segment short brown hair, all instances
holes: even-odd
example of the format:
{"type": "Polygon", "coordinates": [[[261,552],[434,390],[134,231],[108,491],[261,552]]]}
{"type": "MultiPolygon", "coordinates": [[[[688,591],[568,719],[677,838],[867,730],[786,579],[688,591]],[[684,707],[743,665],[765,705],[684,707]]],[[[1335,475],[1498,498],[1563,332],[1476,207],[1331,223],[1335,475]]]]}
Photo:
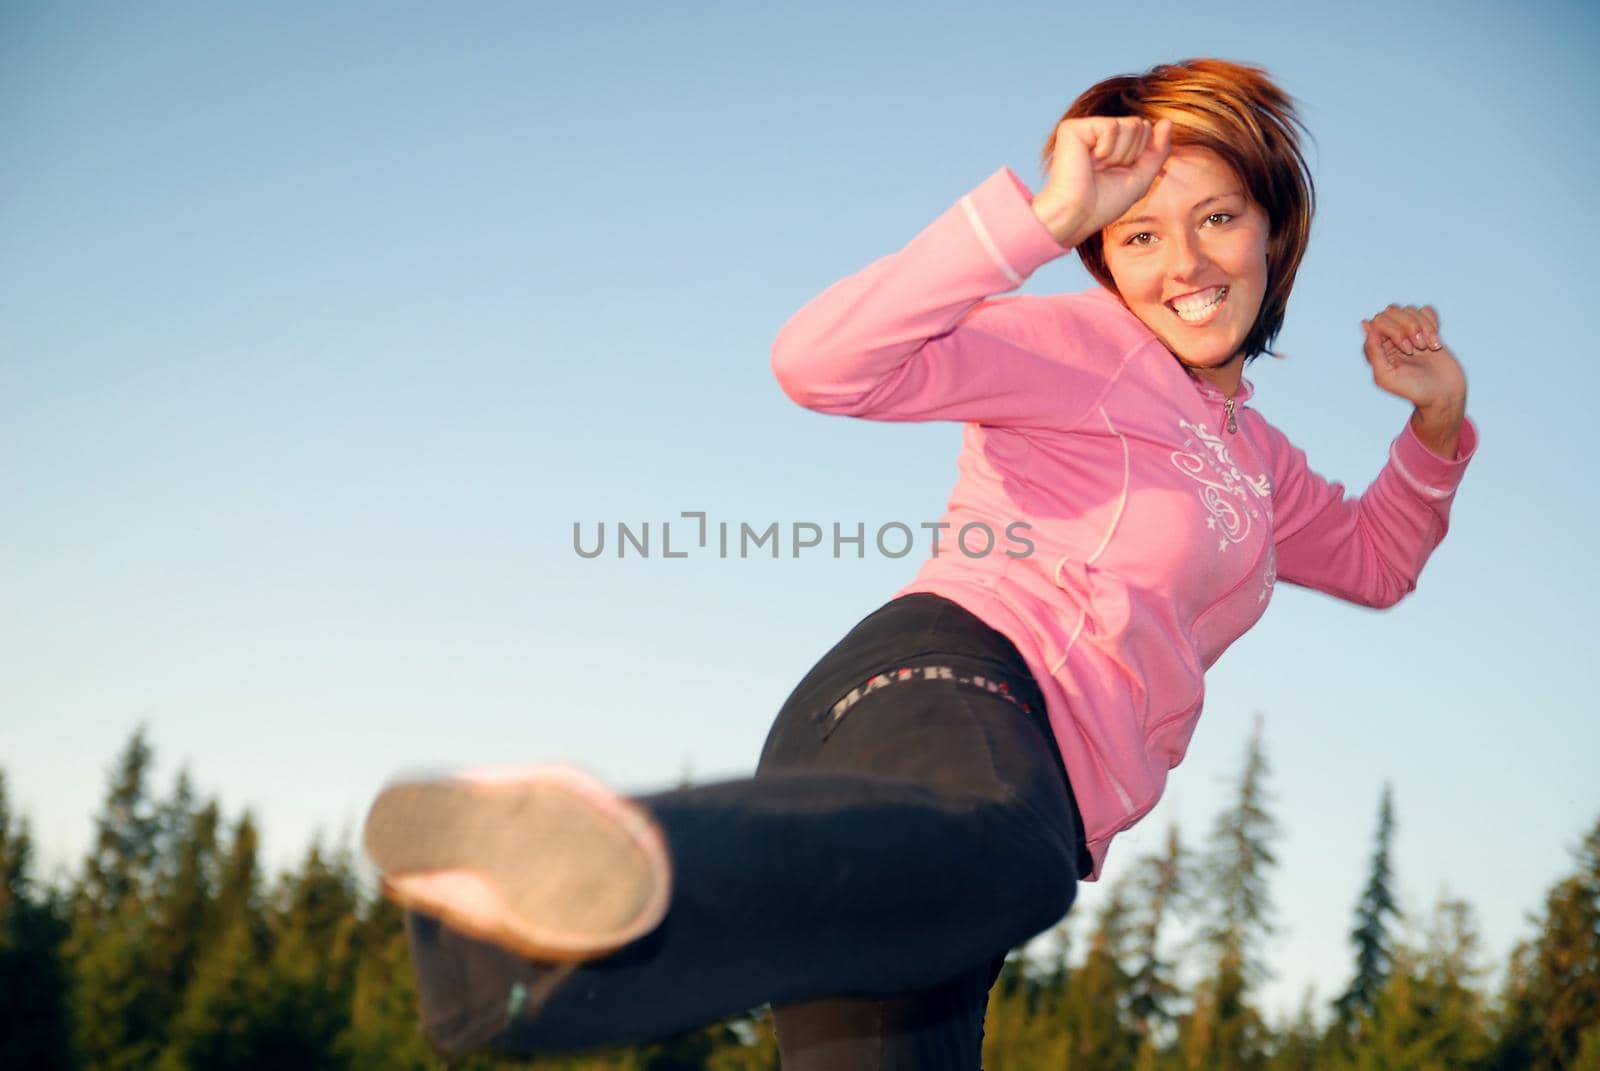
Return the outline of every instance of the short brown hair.
{"type": "MultiPolygon", "coordinates": [[[[1248,361],[1268,350],[1283,323],[1289,293],[1307,245],[1315,199],[1313,182],[1299,143],[1299,134],[1306,131],[1292,100],[1261,68],[1215,59],[1195,59],[1155,66],[1143,75],[1123,75],[1104,80],[1078,96],[1061,119],[1135,116],[1153,121],[1164,118],[1173,122],[1172,144],[1209,148],[1229,164],[1269,220],[1267,285],[1258,315],[1242,346],[1248,361]]],[[[1076,249],[1089,273],[1104,286],[1116,291],[1104,259],[1100,232],[1081,242],[1076,249]]],[[[1047,176],[1053,159],[1054,127],[1041,155],[1047,176]]]]}

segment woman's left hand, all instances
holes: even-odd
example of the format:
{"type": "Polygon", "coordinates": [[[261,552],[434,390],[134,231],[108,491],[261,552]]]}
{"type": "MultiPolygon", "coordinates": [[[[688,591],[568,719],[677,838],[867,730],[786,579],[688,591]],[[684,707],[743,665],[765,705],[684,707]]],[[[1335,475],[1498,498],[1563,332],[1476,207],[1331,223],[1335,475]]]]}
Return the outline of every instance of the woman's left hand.
{"type": "Polygon", "coordinates": [[[1415,405],[1412,424],[1419,437],[1438,455],[1453,458],[1465,411],[1466,383],[1463,368],[1439,337],[1439,318],[1432,306],[1389,306],[1371,319],[1362,321],[1365,336],[1364,353],[1378,387],[1415,405]]]}

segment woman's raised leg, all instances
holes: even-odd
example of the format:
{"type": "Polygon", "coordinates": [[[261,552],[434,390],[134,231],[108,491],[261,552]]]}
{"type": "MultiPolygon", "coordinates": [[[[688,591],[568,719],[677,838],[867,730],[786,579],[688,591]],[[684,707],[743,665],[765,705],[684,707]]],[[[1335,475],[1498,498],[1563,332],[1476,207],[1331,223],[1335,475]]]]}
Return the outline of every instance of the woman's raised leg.
{"type": "Polygon", "coordinates": [[[775,722],[756,776],[635,798],[660,827],[672,866],[672,901],[661,926],[616,952],[575,966],[533,962],[415,914],[409,921],[426,1025],[436,1046],[449,1055],[481,1050],[529,1054],[638,1042],[692,1028],[768,1002],[779,1008],[780,1041],[790,1062],[819,1059],[859,1032],[864,998],[875,1000],[884,1051],[933,1045],[961,1066],[981,1035],[983,996],[1005,951],[1057,921],[1073,898],[1082,860],[1081,831],[1066,782],[1044,729],[1017,694],[1029,694],[1027,679],[1006,690],[993,660],[933,654],[914,658],[894,686],[868,691],[842,711],[833,700],[849,691],[848,673],[807,677],[775,722]]]}

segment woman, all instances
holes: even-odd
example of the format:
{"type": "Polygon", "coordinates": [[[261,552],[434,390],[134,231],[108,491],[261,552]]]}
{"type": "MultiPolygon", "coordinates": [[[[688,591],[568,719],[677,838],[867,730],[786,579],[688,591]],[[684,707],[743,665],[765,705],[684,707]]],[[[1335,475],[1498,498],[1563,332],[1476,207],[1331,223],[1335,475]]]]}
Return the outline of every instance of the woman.
{"type": "Polygon", "coordinates": [[[374,804],[365,839],[393,897],[406,905],[427,1033],[441,1051],[539,1052],[643,1040],[772,1002],[785,1068],[977,1067],[987,995],[1006,950],[1053,924],[1072,902],[1077,878],[1098,878],[1111,840],[1153,807],[1195,730],[1205,669],[1260,616],[1279,577],[1373,607],[1405,596],[1447,526],[1449,504],[1477,438],[1465,415],[1465,381],[1430,308],[1392,305],[1362,324],[1374,382],[1415,406],[1381,474],[1358,500],[1309,471],[1303,454],[1251,407],[1242,369],[1276,337],[1309,230],[1313,199],[1291,100],[1258,69],[1203,59],[1099,83],[1071,105],[1046,146],[1047,185],[1035,196],[1003,167],[902,249],[828,289],[786,324],[772,353],[775,374],[793,400],[819,411],[886,420],[963,420],[966,430],[941,553],[820,660],[778,713],[755,777],[625,800],[574,771],[550,768],[391,784],[374,804]],[[1000,298],[1040,266],[1074,248],[1101,286],[1085,294],[1000,298]],[[1026,551],[1001,550],[982,533],[1025,532],[1026,551]]]}

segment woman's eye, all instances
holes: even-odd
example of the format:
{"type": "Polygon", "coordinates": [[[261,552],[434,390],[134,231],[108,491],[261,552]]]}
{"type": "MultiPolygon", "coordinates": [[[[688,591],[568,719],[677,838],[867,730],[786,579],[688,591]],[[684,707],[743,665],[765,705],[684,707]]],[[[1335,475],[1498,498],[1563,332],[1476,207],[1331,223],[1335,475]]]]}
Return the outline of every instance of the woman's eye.
{"type": "Polygon", "coordinates": [[[1206,219],[1206,222],[1213,225],[1217,225],[1231,221],[1234,217],[1232,213],[1224,212],[1211,213],[1206,219]]]}
{"type": "Polygon", "coordinates": [[[1125,241],[1124,245],[1135,246],[1147,245],[1153,240],[1153,236],[1148,232],[1139,232],[1129,236],[1125,241]]]}

